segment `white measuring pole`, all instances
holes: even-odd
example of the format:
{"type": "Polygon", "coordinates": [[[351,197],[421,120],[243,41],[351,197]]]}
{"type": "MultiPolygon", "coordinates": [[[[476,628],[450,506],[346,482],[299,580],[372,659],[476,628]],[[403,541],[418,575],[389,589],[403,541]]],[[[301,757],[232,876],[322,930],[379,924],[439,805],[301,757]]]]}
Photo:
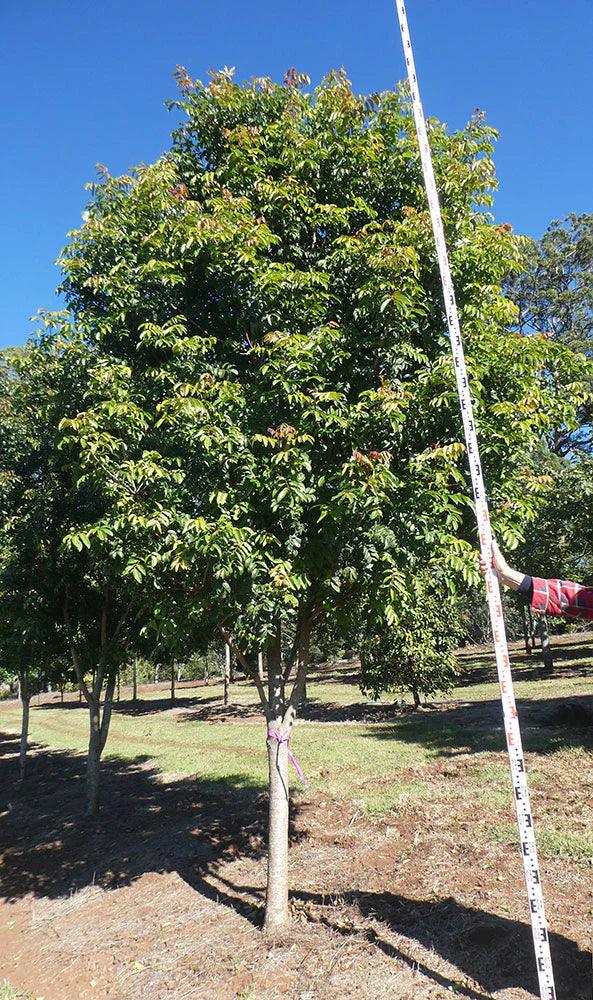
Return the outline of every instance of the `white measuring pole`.
{"type": "MultiPolygon", "coordinates": [[[[541,1000],[556,1000],[556,995],[534,831],[520,730],[515,702],[499,585],[496,575],[489,569],[486,580],[487,592],[503,711],[507,745],[532,928],[541,1000]]],[[[404,0],[396,0],[396,4],[409,82],[422,166],[440,273],[470,469],[479,533],[481,551],[490,567],[492,538],[488,506],[481,466],[463,345],[427,131],[420,97],[404,0]]]]}

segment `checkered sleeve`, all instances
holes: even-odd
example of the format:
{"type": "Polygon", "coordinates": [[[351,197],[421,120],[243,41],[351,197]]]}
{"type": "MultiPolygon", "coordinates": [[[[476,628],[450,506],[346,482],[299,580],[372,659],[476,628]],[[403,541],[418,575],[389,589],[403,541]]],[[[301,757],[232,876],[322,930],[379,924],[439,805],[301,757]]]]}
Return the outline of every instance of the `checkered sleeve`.
{"type": "Polygon", "coordinates": [[[558,616],[566,616],[593,620],[593,587],[586,587],[572,582],[555,579],[545,579],[533,577],[533,594],[531,602],[532,610],[558,616]]]}

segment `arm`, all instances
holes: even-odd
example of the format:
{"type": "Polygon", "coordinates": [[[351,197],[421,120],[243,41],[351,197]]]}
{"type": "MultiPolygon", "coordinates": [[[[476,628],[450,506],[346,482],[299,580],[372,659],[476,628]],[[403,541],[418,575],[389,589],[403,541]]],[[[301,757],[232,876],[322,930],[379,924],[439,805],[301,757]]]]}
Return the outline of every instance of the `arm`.
{"type": "Polygon", "coordinates": [[[556,579],[544,579],[533,577],[533,592],[531,600],[531,608],[535,611],[552,615],[586,619],[593,620],[593,587],[582,586],[573,582],[556,579]]]}
{"type": "MultiPolygon", "coordinates": [[[[526,591],[525,582],[532,579],[524,574],[509,567],[496,542],[492,540],[492,559],[491,566],[500,582],[511,589],[516,590],[526,591]]],[[[486,576],[487,568],[487,563],[483,556],[480,556],[480,563],[482,574],[486,576]]]]}
{"type": "MultiPolygon", "coordinates": [[[[532,577],[512,569],[506,561],[493,539],[492,550],[492,567],[501,583],[521,593],[530,605],[533,611],[558,616],[566,616],[593,620],[593,587],[587,587],[568,581],[532,577]]],[[[486,560],[480,556],[481,569],[484,576],[487,570],[486,560]]]]}

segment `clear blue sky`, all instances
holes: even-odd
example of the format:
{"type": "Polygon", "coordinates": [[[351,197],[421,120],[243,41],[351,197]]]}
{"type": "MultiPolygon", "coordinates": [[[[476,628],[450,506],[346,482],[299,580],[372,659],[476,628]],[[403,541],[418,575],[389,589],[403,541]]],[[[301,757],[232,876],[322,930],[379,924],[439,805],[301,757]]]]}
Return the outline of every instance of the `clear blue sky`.
{"type": "MultiPolygon", "coordinates": [[[[175,93],[171,75],[177,63],[184,64],[193,76],[205,78],[209,67],[236,66],[239,79],[266,74],[280,80],[289,66],[308,72],[314,83],[331,67],[344,66],[360,92],[388,88],[405,74],[393,0],[324,0],[281,3],[227,0],[103,0],[99,5],[87,0],[0,0],[1,81],[0,234],[0,346],[21,343],[33,330],[28,318],[40,307],[56,309],[58,272],[54,262],[68,230],[78,226],[86,197],[84,183],[95,178],[95,163],[105,162],[112,173],[157,157],[166,146],[173,121],[162,102],[175,93]]],[[[574,0],[559,4],[544,0],[408,0],[408,11],[425,111],[459,128],[477,106],[502,133],[496,158],[500,182],[495,214],[519,230],[539,237],[550,220],[573,211],[593,211],[592,173],[593,5],[590,0],[574,0]]]]}

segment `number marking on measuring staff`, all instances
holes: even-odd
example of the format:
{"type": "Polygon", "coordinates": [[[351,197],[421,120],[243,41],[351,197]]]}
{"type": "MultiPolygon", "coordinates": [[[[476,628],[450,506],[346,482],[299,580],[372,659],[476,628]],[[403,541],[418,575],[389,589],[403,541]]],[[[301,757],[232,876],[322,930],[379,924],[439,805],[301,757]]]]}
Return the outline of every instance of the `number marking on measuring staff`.
{"type": "MultiPolygon", "coordinates": [[[[490,569],[487,575],[486,584],[503,712],[508,753],[531,921],[541,1000],[556,1000],[556,996],[541,882],[520,730],[516,707],[498,579],[490,569]]],[[[409,81],[412,105],[430,214],[436,249],[467,449],[482,553],[490,567],[492,538],[488,506],[481,466],[463,345],[427,131],[418,85],[404,0],[396,0],[396,5],[409,81]]]]}

